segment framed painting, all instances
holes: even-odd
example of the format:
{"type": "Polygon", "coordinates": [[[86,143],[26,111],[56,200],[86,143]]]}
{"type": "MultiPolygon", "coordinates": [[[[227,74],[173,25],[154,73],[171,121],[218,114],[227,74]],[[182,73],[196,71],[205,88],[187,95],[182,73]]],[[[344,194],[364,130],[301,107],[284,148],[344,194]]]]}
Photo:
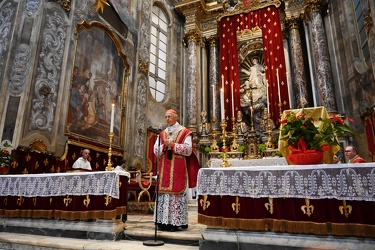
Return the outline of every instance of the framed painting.
{"type": "Polygon", "coordinates": [[[122,143],[123,133],[125,125],[124,113],[126,102],[127,79],[129,70],[129,66],[126,55],[123,52],[120,38],[107,26],[97,22],[88,23],[84,21],[76,26],[75,33],[75,45],[73,69],[70,86],[67,117],[66,120],[65,133],[72,138],[84,139],[88,141],[107,143],[109,144],[109,134],[112,121],[114,135],[113,142],[113,146],[121,147],[122,143]],[[114,118],[111,120],[112,108],[112,104],[114,104],[114,118]]]}

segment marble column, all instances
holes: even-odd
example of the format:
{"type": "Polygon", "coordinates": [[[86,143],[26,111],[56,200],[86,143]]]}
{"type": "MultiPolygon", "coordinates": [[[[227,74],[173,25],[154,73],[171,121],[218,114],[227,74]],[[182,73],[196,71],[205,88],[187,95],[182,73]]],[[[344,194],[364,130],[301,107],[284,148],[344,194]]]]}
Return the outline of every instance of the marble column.
{"type": "Polygon", "coordinates": [[[326,37],[325,36],[324,25],[321,13],[320,12],[320,8],[322,5],[323,0],[306,0],[304,3],[305,12],[308,16],[311,23],[312,42],[313,50],[313,54],[315,62],[315,67],[317,79],[317,84],[320,100],[321,105],[326,107],[329,112],[337,112],[337,107],[334,93],[332,72],[331,68],[329,55],[326,37]]]}
{"type": "Polygon", "coordinates": [[[199,37],[194,31],[186,35],[187,41],[187,47],[188,45],[187,51],[188,55],[187,56],[187,80],[186,91],[187,89],[186,98],[186,102],[187,126],[193,133],[197,131],[197,114],[201,112],[197,112],[197,88],[198,70],[197,68],[199,63],[197,53],[197,48],[199,41],[199,37]]]}
{"type": "Polygon", "coordinates": [[[210,96],[211,109],[210,111],[211,117],[212,126],[218,130],[220,130],[219,122],[220,120],[219,115],[220,117],[220,107],[218,99],[219,81],[219,58],[218,41],[216,36],[215,36],[208,38],[209,46],[210,60],[209,69],[209,76],[210,92],[209,90],[210,96]],[[213,118],[217,118],[215,122],[212,120],[213,118]]]}
{"type": "Polygon", "coordinates": [[[301,39],[299,29],[299,22],[301,19],[301,17],[290,17],[287,21],[289,29],[290,45],[291,51],[290,49],[292,67],[293,75],[293,82],[295,93],[295,97],[297,108],[303,108],[309,106],[308,101],[307,89],[306,84],[306,78],[305,74],[302,47],[301,39]]]}

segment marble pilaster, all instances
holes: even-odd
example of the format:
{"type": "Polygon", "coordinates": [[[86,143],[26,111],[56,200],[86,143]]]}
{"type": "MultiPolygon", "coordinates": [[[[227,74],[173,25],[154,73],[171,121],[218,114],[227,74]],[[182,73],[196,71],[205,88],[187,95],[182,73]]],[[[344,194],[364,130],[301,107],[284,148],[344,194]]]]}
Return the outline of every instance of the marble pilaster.
{"type": "Polygon", "coordinates": [[[290,49],[292,68],[294,79],[294,83],[295,97],[297,108],[303,108],[308,106],[308,99],[305,73],[302,46],[298,23],[301,19],[298,17],[293,17],[288,19],[290,42],[290,49]]]}
{"type": "Polygon", "coordinates": [[[321,13],[320,12],[320,8],[322,5],[322,0],[309,0],[304,3],[305,11],[310,19],[311,25],[312,43],[313,51],[313,55],[315,62],[315,67],[317,79],[317,84],[321,105],[326,107],[329,112],[337,112],[337,108],[336,101],[334,95],[333,80],[327,43],[324,30],[324,25],[321,13]]]}
{"type": "Polygon", "coordinates": [[[209,40],[209,48],[210,58],[209,73],[210,93],[211,111],[210,109],[211,118],[216,118],[216,120],[214,124],[213,123],[213,127],[218,129],[220,128],[219,123],[219,106],[218,96],[219,82],[219,54],[217,37],[215,36],[216,37],[211,37],[209,40]]]}
{"type": "Polygon", "coordinates": [[[198,70],[197,68],[198,66],[197,49],[199,37],[194,31],[186,36],[187,40],[187,44],[188,48],[187,49],[188,53],[187,58],[187,80],[186,91],[187,89],[186,98],[186,102],[187,126],[192,132],[196,132],[197,130],[197,89],[198,70]]]}

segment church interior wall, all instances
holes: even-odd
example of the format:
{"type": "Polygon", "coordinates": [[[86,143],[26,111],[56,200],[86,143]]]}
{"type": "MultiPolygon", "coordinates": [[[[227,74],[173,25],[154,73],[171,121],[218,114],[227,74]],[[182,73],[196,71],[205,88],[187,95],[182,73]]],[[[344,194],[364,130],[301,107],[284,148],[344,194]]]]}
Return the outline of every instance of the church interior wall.
{"type": "MultiPolygon", "coordinates": [[[[3,41],[3,49],[0,54],[3,63],[0,66],[0,100],[4,103],[0,112],[1,121],[0,128],[1,142],[8,141],[15,146],[28,146],[34,139],[42,139],[47,145],[49,150],[58,155],[62,155],[67,137],[64,133],[67,114],[74,60],[75,36],[75,25],[83,20],[100,22],[108,26],[118,36],[122,37],[121,44],[128,60],[129,68],[126,108],[122,117],[125,121],[123,149],[128,160],[136,159],[144,164],[144,160],[148,128],[161,129],[164,125],[164,110],[171,108],[178,110],[181,124],[187,125],[191,120],[187,116],[188,95],[188,46],[184,32],[186,19],[175,11],[172,0],[112,1],[116,15],[113,20],[107,20],[103,15],[97,14],[91,0],[73,1],[68,12],[56,1],[35,1],[27,6],[27,1],[17,1],[5,0],[0,3],[1,11],[12,10],[5,15],[10,28],[3,41]],[[168,85],[165,100],[156,103],[149,91],[148,74],[140,69],[140,61],[147,63],[150,43],[150,22],[151,9],[154,4],[161,7],[167,14],[170,22],[167,80],[168,85]],[[49,34],[59,41],[59,51],[52,51],[47,39],[49,34]],[[54,82],[54,89],[42,88],[43,82],[46,78],[54,82]],[[54,62],[46,61],[46,52],[58,57],[54,62]],[[24,67],[21,76],[17,78],[17,65],[24,67]],[[47,72],[54,72],[52,78],[43,74],[43,70],[47,72]],[[62,22],[54,24],[50,18],[55,18],[62,22]],[[60,31],[53,31],[52,27],[58,27],[60,31]],[[47,66],[57,67],[52,71],[47,66]]],[[[368,39],[372,56],[369,62],[361,61],[361,53],[357,34],[354,29],[353,12],[345,1],[331,0],[329,11],[324,17],[325,30],[330,56],[336,101],[338,106],[338,113],[347,115],[357,121],[351,125],[362,133],[361,139],[355,139],[355,144],[366,143],[361,116],[367,109],[375,105],[375,83],[374,78],[375,68],[372,63],[375,59],[375,29],[373,24],[368,35],[368,39]]],[[[202,36],[196,44],[194,56],[197,62],[195,75],[196,89],[196,114],[194,118],[195,126],[199,125],[201,121],[200,112],[205,109],[208,114],[211,107],[210,94],[210,49],[202,36]]],[[[320,106],[320,101],[316,84],[315,63],[312,54],[312,42],[309,24],[301,23],[300,30],[305,65],[306,83],[308,88],[310,106],[320,106]]],[[[371,1],[362,1],[365,9],[372,8],[371,20],[375,22],[375,3],[371,1]]],[[[293,75],[289,69],[288,84],[293,87],[293,75]]],[[[290,88],[292,98],[293,100],[293,88],[290,88]]],[[[365,148],[361,153],[366,156],[365,148]]],[[[292,106],[296,107],[294,99],[292,106]]]]}

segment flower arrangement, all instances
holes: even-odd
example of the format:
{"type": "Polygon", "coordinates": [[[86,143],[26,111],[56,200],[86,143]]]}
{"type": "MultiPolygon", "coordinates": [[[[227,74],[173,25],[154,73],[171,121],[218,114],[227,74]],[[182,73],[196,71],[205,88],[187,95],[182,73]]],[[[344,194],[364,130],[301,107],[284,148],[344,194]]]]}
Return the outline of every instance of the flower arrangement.
{"type": "Polygon", "coordinates": [[[9,148],[12,146],[7,143],[6,143],[2,149],[0,151],[0,174],[2,174],[6,173],[11,162],[12,161],[14,161],[16,157],[9,151],[9,148]]]}
{"type": "MultiPolygon", "coordinates": [[[[285,141],[284,145],[288,147],[292,154],[301,153],[309,153],[330,151],[334,147],[340,145],[337,137],[349,135],[360,136],[357,132],[352,129],[346,124],[344,119],[334,114],[331,118],[321,118],[323,117],[316,118],[305,114],[303,110],[298,114],[292,111],[286,113],[283,120],[281,121],[280,138],[281,141],[285,141]],[[319,123],[319,126],[315,125],[319,123]]],[[[349,117],[346,121],[353,122],[349,117]]]]}

